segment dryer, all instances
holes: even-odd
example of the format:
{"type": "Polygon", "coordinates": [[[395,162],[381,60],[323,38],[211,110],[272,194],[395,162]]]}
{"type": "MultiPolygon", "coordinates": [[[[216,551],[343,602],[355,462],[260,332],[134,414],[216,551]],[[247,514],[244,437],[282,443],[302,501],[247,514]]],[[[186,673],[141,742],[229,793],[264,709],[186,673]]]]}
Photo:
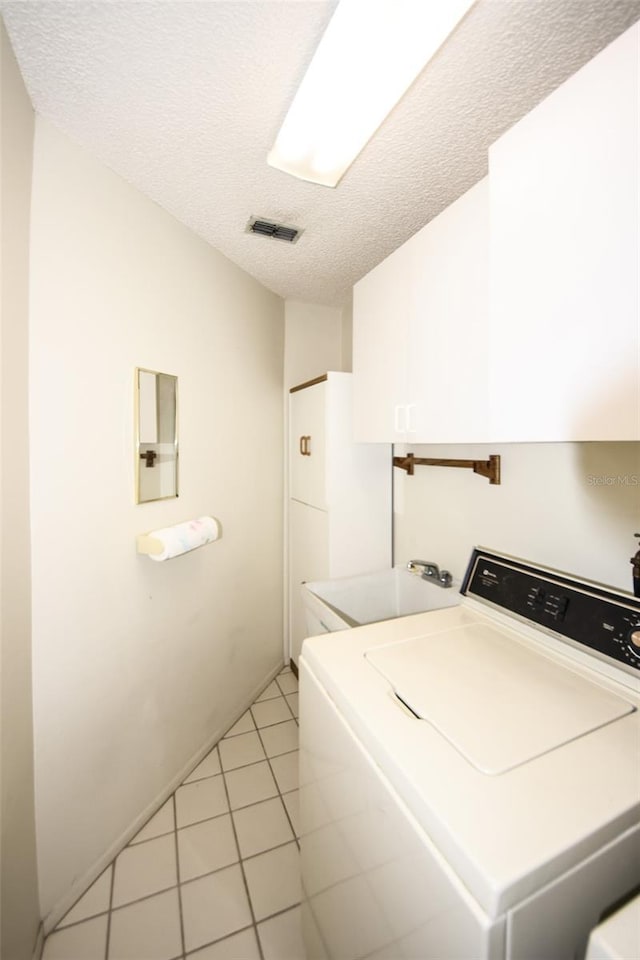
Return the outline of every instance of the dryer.
{"type": "Polygon", "coordinates": [[[590,932],[611,905],[628,895],[640,881],[640,601],[629,595],[478,547],[472,552],[459,606],[305,640],[300,661],[300,780],[303,924],[308,960],[454,960],[581,960],[590,932]]]}

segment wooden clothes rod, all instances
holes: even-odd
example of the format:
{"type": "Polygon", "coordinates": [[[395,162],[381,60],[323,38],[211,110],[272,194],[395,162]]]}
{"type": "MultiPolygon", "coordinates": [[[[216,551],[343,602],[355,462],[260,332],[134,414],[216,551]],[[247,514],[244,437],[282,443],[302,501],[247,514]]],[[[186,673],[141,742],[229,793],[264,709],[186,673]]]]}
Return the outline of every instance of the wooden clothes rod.
{"type": "Polygon", "coordinates": [[[472,469],[474,473],[489,479],[490,484],[497,485],[501,484],[501,464],[499,455],[491,455],[488,460],[421,458],[415,457],[412,452],[403,457],[397,456],[393,458],[393,465],[405,470],[409,476],[413,476],[415,465],[422,465],[472,469]]]}

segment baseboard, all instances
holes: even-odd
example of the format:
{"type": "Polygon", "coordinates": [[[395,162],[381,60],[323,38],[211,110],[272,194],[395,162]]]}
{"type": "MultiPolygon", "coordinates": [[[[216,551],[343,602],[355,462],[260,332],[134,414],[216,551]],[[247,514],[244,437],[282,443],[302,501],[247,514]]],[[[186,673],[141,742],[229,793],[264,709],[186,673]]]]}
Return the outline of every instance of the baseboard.
{"type": "MultiPolygon", "coordinates": [[[[64,897],[56,904],[42,921],[39,937],[42,941],[54,928],[139,831],[160,808],[184,780],[246,711],[258,696],[283,668],[280,662],[251,692],[230,723],[225,723],[224,727],[216,730],[212,736],[191,758],[171,781],[141,813],[88,871],[72,886],[64,897]]],[[[41,960],[34,951],[33,960],[41,960]]]]}

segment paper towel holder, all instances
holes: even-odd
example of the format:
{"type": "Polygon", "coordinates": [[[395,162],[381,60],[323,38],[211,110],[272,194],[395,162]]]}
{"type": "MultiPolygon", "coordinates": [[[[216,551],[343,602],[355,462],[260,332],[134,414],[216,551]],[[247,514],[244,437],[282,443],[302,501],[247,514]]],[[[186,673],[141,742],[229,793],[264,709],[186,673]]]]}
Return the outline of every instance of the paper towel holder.
{"type": "Polygon", "coordinates": [[[210,515],[196,518],[136,536],[136,549],[138,554],[148,556],[152,559],[163,560],[171,559],[189,552],[216,541],[222,536],[222,523],[216,518],[210,515]],[[167,548],[167,534],[171,545],[167,548]]]}

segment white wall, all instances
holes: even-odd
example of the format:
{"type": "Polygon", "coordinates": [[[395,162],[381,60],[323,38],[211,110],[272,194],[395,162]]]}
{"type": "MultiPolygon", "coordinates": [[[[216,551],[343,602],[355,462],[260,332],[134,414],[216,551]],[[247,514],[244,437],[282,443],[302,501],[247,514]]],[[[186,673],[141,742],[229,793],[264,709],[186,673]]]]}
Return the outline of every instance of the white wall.
{"type": "Polygon", "coordinates": [[[343,362],[343,336],[342,309],[296,301],[288,300],[285,303],[285,348],[284,379],[286,392],[291,387],[315,378],[331,370],[336,371],[350,370],[350,366],[345,366],[343,362]]]}
{"type": "MultiPolygon", "coordinates": [[[[474,545],[480,545],[631,591],[633,583],[629,559],[636,548],[633,533],[640,529],[640,443],[543,443],[463,446],[412,446],[415,456],[487,459],[490,454],[502,455],[502,484],[497,486],[465,469],[418,466],[412,478],[399,469],[394,470],[395,563],[403,563],[412,558],[431,559],[461,578],[474,545]]],[[[400,446],[395,452],[406,452],[409,448],[400,446]]]]}
{"type": "Polygon", "coordinates": [[[29,221],[34,115],[3,25],[0,19],[1,223],[1,373],[1,442],[0,446],[2,551],[0,564],[1,654],[1,746],[0,763],[2,771],[1,811],[1,955],[9,960],[24,960],[32,955],[40,920],[37,882],[34,803],[33,744],[31,660],[31,587],[29,534],[28,327],[29,221]]]}
{"type": "Polygon", "coordinates": [[[0,305],[2,355],[0,377],[2,418],[1,425],[0,463],[2,468],[0,594],[2,653],[2,747],[0,758],[2,773],[1,815],[2,825],[1,927],[0,954],[12,960],[31,958],[40,922],[36,852],[33,770],[33,724],[31,704],[31,583],[29,539],[29,433],[28,408],[29,215],[32,171],[34,115],[3,24],[0,19],[1,213],[1,248],[0,305]]]}
{"type": "Polygon", "coordinates": [[[202,747],[225,730],[282,661],[282,476],[283,302],[38,117],[34,161],[31,292],[31,457],[36,803],[41,902],[50,924],[69,901],[68,890],[79,890],[202,747]],[[133,483],[133,377],[136,364],[179,376],[180,498],[135,506],[133,483]],[[209,512],[222,520],[222,540],[160,565],[135,553],[135,535],[209,512]]]}

